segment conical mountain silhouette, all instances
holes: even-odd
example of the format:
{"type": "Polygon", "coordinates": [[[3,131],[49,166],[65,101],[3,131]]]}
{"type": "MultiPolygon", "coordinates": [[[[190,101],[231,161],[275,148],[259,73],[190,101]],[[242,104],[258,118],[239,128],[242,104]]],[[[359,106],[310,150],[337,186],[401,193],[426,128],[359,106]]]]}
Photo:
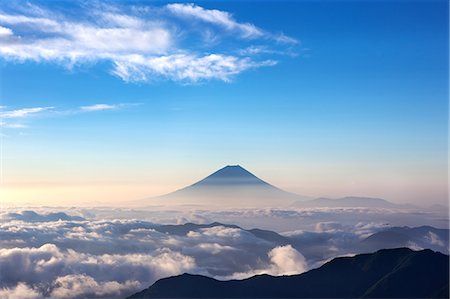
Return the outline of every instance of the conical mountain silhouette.
{"type": "Polygon", "coordinates": [[[255,186],[259,185],[264,186],[272,186],[266,182],[257,177],[239,165],[230,165],[220,169],[202,180],[188,187],[207,187],[216,186],[239,185],[241,186],[246,185],[255,186]]]}
{"type": "Polygon", "coordinates": [[[162,204],[166,204],[210,206],[245,207],[277,207],[286,206],[300,199],[305,199],[302,196],[284,191],[266,182],[239,165],[230,165],[222,168],[201,180],[191,185],[171,193],[158,197],[159,200],[163,200],[162,204]]]}
{"type": "Polygon", "coordinates": [[[146,199],[146,204],[150,204],[153,206],[170,206],[174,205],[231,208],[235,207],[244,208],[263,208],[267,207],[278,208],[282,207],[287,208],[353,207],[415,209],[415,206],[409,205],[394,204],[383,199],[362,197],[347,197],[335,199],[321,198],[312,199],[312,198],[288,192],[278,188],[263,180],[239,165],[228,165],[216,171],[198,182],[176,191],[162,196],[146,199]]]}

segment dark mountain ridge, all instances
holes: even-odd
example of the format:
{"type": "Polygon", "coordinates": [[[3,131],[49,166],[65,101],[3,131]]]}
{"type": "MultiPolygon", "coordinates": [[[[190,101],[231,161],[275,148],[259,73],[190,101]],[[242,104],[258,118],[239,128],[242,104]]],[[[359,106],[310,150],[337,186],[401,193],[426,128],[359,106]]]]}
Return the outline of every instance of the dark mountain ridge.
{"type": "Polygon", "coordinates": [[[128,298],[449,298],[449,256],[429,250],[415,251],[405,248],[397,249],[385,249],[369,254],[362,254],[351,257],[344,257],[336,258],[320,267],[298,275],[276,277],[268,275],[260,275],[242,280],[219,281],[205,276],[187,274],[166,278],[159,280],[147,289],[133,295],[128,298]]]}

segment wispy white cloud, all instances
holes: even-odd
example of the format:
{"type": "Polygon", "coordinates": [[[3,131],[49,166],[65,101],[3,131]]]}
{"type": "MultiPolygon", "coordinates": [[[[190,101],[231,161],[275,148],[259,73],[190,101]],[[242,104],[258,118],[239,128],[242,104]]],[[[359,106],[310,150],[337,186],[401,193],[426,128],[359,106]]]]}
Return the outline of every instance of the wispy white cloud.
{"type": "MultiPolygon", "coordinates": [[[[248,47],[243,49],[239,49],[239,51],[238,51],[240,55],[248,55],[252,56],[259,55],[280,55],[294,57],[298,56],[300,54],[296,51],[293,51],[293,50],[289,48],[285,50],[280,50],[274,49],[265,45],[252,45],[248,47]]],[[[298,50],[301,52],[304,51],[303,47],[302,49],[298,50]]]]}
{"type": "Polygon", "coordinates": [[[58,22],[55,21],[50,19],[40,17],[36,17],[21,15],[15,15],[3,14],[4,13],[0,14],[0,21],[4,24],[14,25],[19,24],[35,25],[40,27],[41,28],[46,31],[61,31],[58,27],[58,22]]]}
{"type": "Polygon", "coordinates": [[[80,110],[83,111],[89,112],[94,111],[111,110],[119,108],[118,107],[118,105],[102,104],[94,104],[96,105],[82,106],[81,105],[80,110]]]}
{"type": "Polygon", "coordinates": [[[271,39],[272,38],[277,41],[281,43],[294,44],[298,44],[299,42],[297,39],[290,37],[282,33],[277,34],[271,35],[271,39]]]}
{"type": "Polygon", "coordinates": [[[0,106],[0,128],[11,129],[23,129],[28,127],[22,122],[28,119],[28,118],[37,116],[49,111],[53,111],[54,107],[40,107],[24,108],[12,110],[3,110],[6,106],[0,106]]]}
{"type": "Polygon", "coordinates": [[[146,82],[161,79],[185,82],[196,82],[204,80],[216,79],[229,82],[234,76],[247,70],[276,64],[269,51],[264,52],[268,57],[255,57],[251,54],[237,51],[223,52],[219,44],[229,40],[234,41],[238,39],[245,42],[259,39],[263,42],[280,44],[296,44],[296,40],[281,33],[277,34],[268,32],[251,23],[239,22],[229,12],[205,8],[192,4],[172,4],[162,7],[136,7],[101,5],[79,6],[76,19],[65,13],[51,10],[34,5],[26,5],[18,11],[0,11],[0,56],[5,60],[23,63],[27,61],[56,63],[71,68],[81,63],[105,61],[110,62],[113,68],[110,73],[128,82],[146,82]],[[202,42],[192,49],[190,39],[205,38],[205,31],[211,42],[202,42]],[[192,18],[203,22],[202,30],[192,28],[192,18]]]}
{"type": "Polygon", "coordinates": [[[168,4],[167,7],[168,10],[177,15],[184,17],[193,18],[201,20],[205,22],[222,26],[226,29],[232,31],[236,31],[240,33],[242,37],[249,38],[256,38],[263,37],[266,33],[261,29],[252,24],[248,23],[240,23],[235,20],[230,13],[214,9],[206,9],[191,3],[178,3],[174,4],[168,4]]]}
{"type": "Polygon", "coordinates": [[[128,103],[110,104],[100,103],[98,104],[87,105],[69,109],[58,109],[54,107],[31,107],[9,110],[4,110],[6,106],[0,106],[0,127],[7,129],[20,129],[29,128],[28,123],[32,117],[52,117],[73,116],[80,113],[95,112],[111,110],[117,110],[128,107],[139,105],[141,103],[128,103]]]}
{"type": "Polygon", "coordinates": [[[281,33],[276,34],[268,32],[250,23],[242,23],[235,20],[231,13],[214,9],[206,9],[192,3],[177,3],[173,4],[169,4],[166,6],[168,10],[177,15],[182,17],[196,19],[208,23],[220,26],[229,31],[238,33],[242,38],[253,39],[269,39],[280,43],[293,44],[297,44],[298,40],[281,33]]]}
{"type": "Polygon", "coordinates": [[[4,111],[0,111],[0,118],[6,119],[11,118],[23,118],[38,114],[39,113],[53,109],[55,107],[34,107],[32,108],[25,108],[14,110],[4,111]]]}
{"type": "Polygon", "coordinates": [[[0,127],[4,128],[17,129],[26,128],[27,126],[23,124],[17,123],[10,123],[2,121],[0,121],[0,127]]]}
{"type": "Polygon", "coordinates": [[[179,54],[175,55],[147,58],[137,55],[124,60],[119,60],[115,62],[115,66],[113,73],[128,82],[141,82],[150,81],[157,76],[163,76],[164,78],[171,79],[178,81],[191,81],[195,82],[204,79],[219,79],[225,81],[229,81],[232,76],[240,73],[248,69],[264,66],[271,66],[276,64],[277,62],[273,60],[254,61],[249,58],[243,58],[227,55],[213,54],[202,56],[198,56],[191,54],[179,54]]]}

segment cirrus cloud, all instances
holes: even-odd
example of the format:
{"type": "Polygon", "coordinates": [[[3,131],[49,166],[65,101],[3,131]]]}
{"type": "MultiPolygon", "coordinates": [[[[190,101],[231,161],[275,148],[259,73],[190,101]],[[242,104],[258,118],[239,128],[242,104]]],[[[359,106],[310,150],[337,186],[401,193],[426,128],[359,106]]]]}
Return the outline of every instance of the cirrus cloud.
{"type": "Polygon", "coordinates": [[[36,115],[37,114],[46,111],[51,110],[55,107],[35,107],[31,108],[24,108],[15,110],[5,111],[0,111],[0,118],[6,119],[13,118],[23,118],[28,117],[32,115],[36,115]]]}
{"type": "Polygon", "coordinates": [[[69,109],[57,109],[54,107],[38,107],[22,108],[10,110],[2,110],[7,107],[0,106],[0,128],[13,129],[20,129],[29,128],[28,124],[24,124],[23,121],[28,120],[33,117],[58,116],[72,116],[80,113],[91,112],[97,112],[111,110],[117,110],[129,107],[142,105],[139,103],[126,103],[110,104],[100,103],[98,104],[87,105],[69,109]],[[9,121],[4,121],[3,119],[7,119],[9,121]]]}
{"type": "Polygon", "coordinates": [[[52,62],[71,68],[81,64],[103,62],[110,63],[112,68],[110,73],[127,82],[148,82],[161,79],[187,83],[214,79],[228,82],[235,76],[250,69],[274,65],[278,62],[274,57],[274,53],[280,53],[296,44],[297,40],[280,33],[275,34],[264,30],[251,23],[237,21],[230,12],[213,9],[209,9],[192,4],[171,4],[164,6],[147,6],[84,4],[75,1],[73,8],[75,13],[71,14],[52,5],[42,6],[28,5],[19,9],[6,5],[4,10],[0,11],[0,55],[4,60],[22,63],[30,61],[37,62],[52,62]],[[274,51],[266,51],[264,57],[254,55],[248,52],[239,51],[241,47],[247,48],[254,40],[268,48],[274,48],[274,51]],[[201,28],[196,27],[192,20],[203,21],[201,28]],[[240,45],[230,50],[228,45],[235,45],[236,41],[240,45]]]}
{"type": "Polygon", "coordinates": [[[264,36],[266,34],[261,29],[252,24],[248,23],[240,23],[235,20],[230,13],[214,9],[209,10],[191,3],[182,4],[178,3],[173,4],[169,4],[165,7],[169,8],[167,9],[176,15],[184,17],[198,19],[203,21],[209,23],[221,26],[230,31],[236,31],[240,33],[243,37],[248,38],[256,38],[264,36]]]}
{"type": "Polygon", "coordinates": [[[103,104],[96,104],[92,105],[86,106],[81,106],[79,110],[89,112],[93,111],[97,111],[108,110],[117,109],[118,107],[117,105],[103,104]]]}

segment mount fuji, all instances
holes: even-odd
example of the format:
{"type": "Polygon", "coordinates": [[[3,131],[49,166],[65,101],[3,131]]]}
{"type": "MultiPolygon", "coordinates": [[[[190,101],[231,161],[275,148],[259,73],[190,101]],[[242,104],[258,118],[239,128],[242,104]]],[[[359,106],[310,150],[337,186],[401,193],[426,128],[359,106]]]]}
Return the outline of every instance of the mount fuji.
{"type": "Polygon", "coordinates": [[[244,168],[238,165],[229,165],[220,169],[201,180],[191,185],[170,193],[161,196],[145,199],[145,204],[153,207],[182,206],[200,208],[311,208],[332,208],[353,207],[380,208],[409,210],[418,208],[412,205],[395,204],[380,198],[356,197],[346,197],[337,199],[319,198],[315,199],[308,197],[285,191],[259,178],[244,168]]]}
{"type": "Polygon", "coordinates": [[[201,180],[191,185],[168,194],[154,198],[149,199],[151,203],[165,205],[203,206],[214,207],[280,207],[287,206],[298,200],[305,200],[307,197],[284,191],[264,181],[239,165],[230,165],[222,168],[201,180]]]}

